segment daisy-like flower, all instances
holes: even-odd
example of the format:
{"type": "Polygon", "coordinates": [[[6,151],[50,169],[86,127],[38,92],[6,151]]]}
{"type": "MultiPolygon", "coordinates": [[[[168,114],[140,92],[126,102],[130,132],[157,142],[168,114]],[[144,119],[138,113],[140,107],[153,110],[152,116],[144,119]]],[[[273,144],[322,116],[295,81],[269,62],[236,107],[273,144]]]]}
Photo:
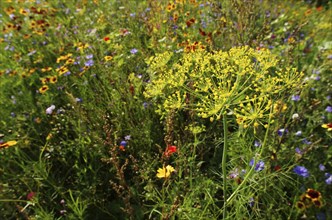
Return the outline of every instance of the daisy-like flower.
{"type": "Polygon", "coordinates": [[[156,176],[159,178],[168,178],[171,174],[171,173],[175,171],[175,170],[172,166],[168,165],[167,164],[166,169],[164,165],[163,168],[160,168],[156,171],[158,172],[156,176]]]}
{"type": "Polygon", "coordinates": [[[300,210],[304,210],[305,208],[305,204],[303,202],[299,201],[296,203],[296,207],[300,210]]]}
{"type": "Polygon", "coordinates": [[[110,37],[104,37],[103,39],[106,43],[110,43],[110,37]]]}
{"type": "Polygon", "coordinates": [[[52,83],[53,84],[57,82],[57,77],[56,76],[52,76],[51,78],[50,76],[50,83],[52,83]]]}
{"type": "Polygon", "coordinates": [[[39,87],[39,92],[42,94],[46,92],[49,88],[47,85],[42,86],[40,89],[39,87]]]}
{"type": "Polygon", "coordinates": [[[332,131],[332,123],[327,123],[329,124],[323,124],[322,127],[327,129],[328,131],[332,131]]]}
{"type": "Polygon", "coordinates": [[[9,142],[1,143],[0,145],[0,149],[3,148],[7,148],[13,146],[17,144],[17,141],[7,141],[9,142]]]}
{"type": "Polygon", "coordinates": [[[307,189],[305,196],[308,198],[310,198],[312,200],[317,200],[321,199],[321,194],[320,192],[313,189],[309,189],[311,188],[307,189]]]}
{"type": "Polygon", "coordinates": [[[112,60],[113,57],[111,56],[106,56],[104,57],[105,61],[109,61],[112,60]]]}

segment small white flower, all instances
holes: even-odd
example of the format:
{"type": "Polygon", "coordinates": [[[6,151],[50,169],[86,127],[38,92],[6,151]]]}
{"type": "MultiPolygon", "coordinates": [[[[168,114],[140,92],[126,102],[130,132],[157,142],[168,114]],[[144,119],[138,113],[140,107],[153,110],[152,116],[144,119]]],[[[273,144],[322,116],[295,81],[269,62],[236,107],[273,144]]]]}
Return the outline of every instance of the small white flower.
{"type": "Polygon", "coordinates": [[[292,115],[292,119],[294,120],[299,118],[299,114],[297,113],[296,113],[292,115]]]}

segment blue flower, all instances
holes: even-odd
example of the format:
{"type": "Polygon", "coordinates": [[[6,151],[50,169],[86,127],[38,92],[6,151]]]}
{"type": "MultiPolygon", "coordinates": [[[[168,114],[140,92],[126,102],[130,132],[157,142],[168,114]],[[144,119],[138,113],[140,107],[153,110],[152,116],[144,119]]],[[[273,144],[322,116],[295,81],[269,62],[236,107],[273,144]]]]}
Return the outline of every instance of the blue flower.
{"type": "Polygon", "coordinates": [[[295,152],[298,154],[302,155],[304,153],[300,150],[301,149],[297,147],[296,149],[295,147],[295,152]]]}
{"type": "Polygon", "coordinates": [[[255,204],[254,198],[251,197],[249,200],[249,206],[252,207],[254,206],[254,202],[255,204]]]}
{"type": "Polygon", "coordinates": [[[284,128],[280,129],[277,131],[278,136],[280,136],[280,137],[289,132],[288,131],[287,129],[282,129],[284,128]]]}
{"type": "Polygon", "coordinates": [[[123,140],[123,141],[120,142],[120,146],[126,147],[127,146],[127,142],[123,140]]]}
{"type": "Polygon", "coordinates": [[[86,66],[90,67],[94,65],[94,61],[91,59],[92,60],[87,60],[89,61],[85,62],[85,66],[86,66]]]}
{"type": "Polygon", "coordinates": [[[326,169],[324,165],[322,164],[320,164],[319,167],[320,171],[324,171],[326,169]]]}
{"type": "Polygon", "coordinates": [[[254,142],[254,146],[256,147],[260,147],[261,145],[260,141],[256,140],[254,142]]]}
{"type": "MultiPolygon", "coordinates": [[[[255,167],[255,171],[259,171],[258,172],[263,170],[264,168],[265,163],[263,161],[259,161],[256,165],[255,167]]],[[[252,159],[249,163],[250,166],[253,166],[254,164],[254,159],[252,159]]]]}
{"type": "Polygon", "coordinates": [[[325,112],[332,113],[332,106],[326,106],[328,107],[324,110],[327,111],[325,112]]]}
{"type": "Polygon", "coordinates": [[[325,180],[326,184],[331,185],[332,181],[332,175],[330,174],[326,175],[325,176],[329,177],[325,180]]]}
{"type": "Polygon", "coordinates": [[[307,169],[303,166],[296,166],[293,170],[297,175],[307,178],[305,177],[309,177],[309,173],[307,169]]]}
{"type": "Polygon", "coordinates": [[[300,100],[300,96],[298,95],[292,95],[291,100],[294,101],[299,101],[300,100]]]}
{"type": "Polygon", "coordinates": [[[131,54],[135,54],[139,51],[135,48],[134,48],[130,50],[130,51],[131,54]]]}
{"type": "Polygon", "coordinates": [[[312,144],[312,142],[308,141],[305,137],[302,141],[303,143],[308,145],[312,144]]]}

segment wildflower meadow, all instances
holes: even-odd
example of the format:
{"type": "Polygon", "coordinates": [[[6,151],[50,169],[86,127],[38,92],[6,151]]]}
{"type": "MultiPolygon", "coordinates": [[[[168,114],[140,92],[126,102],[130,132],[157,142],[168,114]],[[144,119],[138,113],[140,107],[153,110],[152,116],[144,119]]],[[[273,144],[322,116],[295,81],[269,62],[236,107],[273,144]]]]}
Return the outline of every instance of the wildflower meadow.
{"type": "Polygon", "coordinates": [[[173,1],[140,0],[0,0],[0,219],[51,220],[55,219],[128,220],[158,219],[163,220],[235,220],[261,220],[332,219],[332,1],[326,0],[208,0],[177,0],[173,1]]]}

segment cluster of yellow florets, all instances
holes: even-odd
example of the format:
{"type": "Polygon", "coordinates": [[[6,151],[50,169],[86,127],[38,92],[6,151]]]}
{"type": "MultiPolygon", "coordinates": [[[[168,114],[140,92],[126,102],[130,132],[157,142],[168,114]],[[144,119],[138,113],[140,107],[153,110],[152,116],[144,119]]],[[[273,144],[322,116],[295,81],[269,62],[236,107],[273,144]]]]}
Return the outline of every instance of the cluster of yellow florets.
{"type": "Polygon", "coordinates": [[[203,50],[191,53],[185,54],[175,62],[173,54],[169,52],[157,55],[156,57],[151,58],[148,62],[151,81],[147,86],[145,96],[151,98],[158,98],[160,102],[157,112],[164,116],[171,110],[176,111],[184,109],[194,111],[197,116],[213,120],[220,119],[222,114],[229,113],[234,114],[238,123],[246,127],[250,125],[255,127],[265,124],[269,117],[274,111],[274,102],[283,94],[297,88],[301,83],[302,74],[293,69],[283,69],[278,66],[278,59],[267,50],[255,50],[245,46],[244,47],[232,48],[229,52],[218,51],[208,52],[203,50]]]}

